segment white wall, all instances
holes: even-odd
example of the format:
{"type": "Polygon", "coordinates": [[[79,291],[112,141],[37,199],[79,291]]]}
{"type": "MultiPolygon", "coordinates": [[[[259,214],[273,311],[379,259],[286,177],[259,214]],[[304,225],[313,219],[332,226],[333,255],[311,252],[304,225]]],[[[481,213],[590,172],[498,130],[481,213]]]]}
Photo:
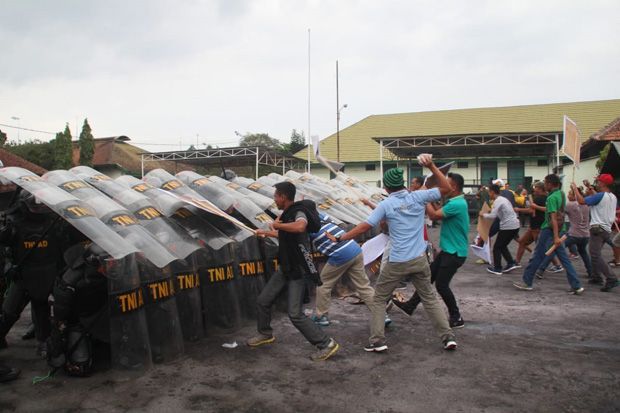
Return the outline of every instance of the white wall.
{"type": "MultiPolygon", "coordinates": [[[[345,173],[362,180],[370,184],[376,184],[380,179],[380,167],[378,162],[375,162],[375,171],[366,171],[366,163],[350,163],[346,165],[345,173]]],[[[552,172],[553,164],[546,166],[538,166],[538,159],[544,158],[526,158],[524,168],[524,176],[531,176],[534,181],[541,180],[547,175],[552,172]]],[[[476,174],[476,163],[475,159],[461,159],[468,161],[468,168],[458,168],[456,162],[450,170],[460,174],[464,177],[466,184],[470,184],[481,177],[480,169],[476,174]]],[[[596,173],[595,165],[596,159],[583,162],[580,169],[576,171],[576,182],[580,183],[584,179],[588,178],[591,182],[596,173]]],[[[508,181],[508,176],[507,167],[508,159],[494,158],[498,163],[498,177],[508,181]]],[[[329,179],[329,171],[325,168],[317,164],[312,166],[312,173],[325,179],[329,179]]],[[[572,165],[564,168],[564,175],[570,174],[569,179],[572,179],[572,165]]],[[[396,164],[406,171],[407,167],[407,161],[401,161],[396,164]]],[[[384,168],[386,164],[393,164],[395,161],[384,161],[384,168]]],[[[427,175],[430,171],[424,168],[423,173],[427,175]]]]}

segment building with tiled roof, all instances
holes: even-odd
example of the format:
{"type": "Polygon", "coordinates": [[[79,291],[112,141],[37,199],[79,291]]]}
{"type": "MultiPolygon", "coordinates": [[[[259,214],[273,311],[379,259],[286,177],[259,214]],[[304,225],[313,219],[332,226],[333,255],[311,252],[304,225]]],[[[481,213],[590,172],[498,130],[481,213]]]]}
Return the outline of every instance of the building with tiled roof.
{"type": "Polygon", "coordinates": [[[20,167],[29,170],[34,173],[38,175],[42,175],[48,171],[46,169],[27,160],[13,153],[6,150],[7,149],[0,148],[0,160],[4,167],[20,167]]]}
{"type": "MultiPolygon", "coordinates": [[[[420,153],[430,153],[441,162],[455,161],[452,171],[463,174],[469,186],[487,182],[491,177],[507,179],[514,186],[541,178],[555,169],[558,162],[557,146],[562,146],[563,120],[565,115],[577,123],[582,141],[598,133],[605,127],[612,124],[620,115],[620,99],[595,101],[448,110],[393,114],[371,115],[340,131],[339,136],[335,133],[322,140],[320,144],[321,155],[345,163],[345,172],[370,182],[380,182],[381,171],[397,165],[407,170],[409,177],[424,173],[414,158],[420,153]]],[[[328,171],[316,162],[313,155],[311,159],[313,172],[327,177],[328,171]]],[[[298,158],[306,159],[306,149],[295,154],[298,158]]],[[[560,158],[560,171],[567,170],[560,158]]],[[[580,170],[581,174],[590,174],[596,171],[580,170]]]]}

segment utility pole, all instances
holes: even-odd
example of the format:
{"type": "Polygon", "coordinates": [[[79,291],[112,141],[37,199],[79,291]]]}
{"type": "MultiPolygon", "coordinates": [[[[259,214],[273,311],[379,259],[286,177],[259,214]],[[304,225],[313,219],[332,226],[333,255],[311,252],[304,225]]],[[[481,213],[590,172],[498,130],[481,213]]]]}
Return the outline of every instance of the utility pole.
{"type": "Polygon", "coordinates": [[[336,60],[336,96],[337,118],[337,161],[340,162],[340,146],[339,129],[340,117],[339,94],[339,79],[338,60],[336,60]]]}

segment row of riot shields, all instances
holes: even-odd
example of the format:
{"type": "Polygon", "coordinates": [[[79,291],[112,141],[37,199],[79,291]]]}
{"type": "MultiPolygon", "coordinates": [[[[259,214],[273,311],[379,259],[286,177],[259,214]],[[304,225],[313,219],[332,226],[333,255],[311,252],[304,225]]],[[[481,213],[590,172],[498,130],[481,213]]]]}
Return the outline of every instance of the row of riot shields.
{"type": "Polygon", "coordinates": [[[350,226],[364,219],[368,212],[359,206],[363,185],[356,182],[357,188],[342,180],[327,182],[306,174],[271,175],[255,181],[241,176],[229,181],[214,176],[206,177],[186,170],[174,176],[161,169],[151,171],[141,180],[131,176],[123,176],[113,179],[91,168],[80,166],[68,171],[50,171],[41,178],[22,168],[1,168],[0,177],[30,192],[107,253],[104,271],[108,281],[109,335],[113,367],[125,369],[146,369],[151,363],[173,359],[184,351],[184,340],[192,341],[218,330],[234,331],[245,321],[256,318],[256,300],[270,274],[277,271],[278,240],[255,237],[254,229],[267,228],[279,213],[273,201],[274,185],[283,180],[295,182],[299,197],[313,199],[338,225],[350,226]]]}
{"type": "Polygon", "coordinates": [[[158,169],[149,172],[143,180],[151,186],[169,192],[179,199],[188,200],[188,205],[182,209],[179,219],[194,219],[192,215],[206,222],[220,233],[222,237],[233,240],[233,249],[230,255],[231,261],[221,262],[225,255],[207,257],[208,264],[203,271],[206,288],[205,293],[210,302],[208,310],[213,314],[212,319],[218,327],[234,328],[240,319],[256,319],[256,300],[266,281],[267,272],[274,267],[270,264],[277,255],[277,241],[270,239],[259,239],[252,233],[255,228],[267,228],[272,219],[265,211],[245,197],[240,196],[233,190],[192,172],[184,171],[175,177],[163,170],[158,169]],[[220,208],[226,208],[228,213],[248,225],[244,228],[237,225],[232,225],[229,221],[211,213],[210,209],[201,207],[208,200],[220,208]]]}
{"type": "Polygon", "coordinates": [[[206,329],[237,329],[243,320],[255,318],[256,299],[265,282],[265,276],[276,256],[277,244],[259,241],[247,225],[240,225],[220,210],[214,210],[208,201],[181,183],[180,187],[188,189],[184,200],[172,192],[128,176],[114,180],[89,168],[79,166],[71,171],[51,171],[41,178],[24,169],[8,168],[0,169],[0,176],[32,193],[110,255],[104,269],[108,280],[109,336],[113,366],[126,369],[146,368],[152,363],[173,359],[184,351],[183,339],[194,340],[203,336],[206,329]]]}

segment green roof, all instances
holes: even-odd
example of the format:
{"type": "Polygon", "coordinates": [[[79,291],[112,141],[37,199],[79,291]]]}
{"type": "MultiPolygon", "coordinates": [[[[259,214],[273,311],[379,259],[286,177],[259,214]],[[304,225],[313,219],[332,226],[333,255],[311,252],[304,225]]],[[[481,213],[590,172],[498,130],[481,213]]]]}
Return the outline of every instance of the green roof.
{"type": "MultiPolygon", "coordinates": [[[[340,157],[342,162],[379,161],[379,144],[372,138],[475,135],[521,133],[538,133],[561,132],[563,128],[563,115],[566,115],[576,122],[581,132],[581,137],[583,141],[620,116],[620,99],[610,100],[484,108],[462,109],[392,114],[372,115],[340,131],[340,157]]],[[[336,161],[336,133],[321,141],[320,147],[321,155],[336,161]]],[[[294,155],[306,160],[306,148],[294,155]]],[[[316,162],[313,156],[311,162],[316,162]]]]}

